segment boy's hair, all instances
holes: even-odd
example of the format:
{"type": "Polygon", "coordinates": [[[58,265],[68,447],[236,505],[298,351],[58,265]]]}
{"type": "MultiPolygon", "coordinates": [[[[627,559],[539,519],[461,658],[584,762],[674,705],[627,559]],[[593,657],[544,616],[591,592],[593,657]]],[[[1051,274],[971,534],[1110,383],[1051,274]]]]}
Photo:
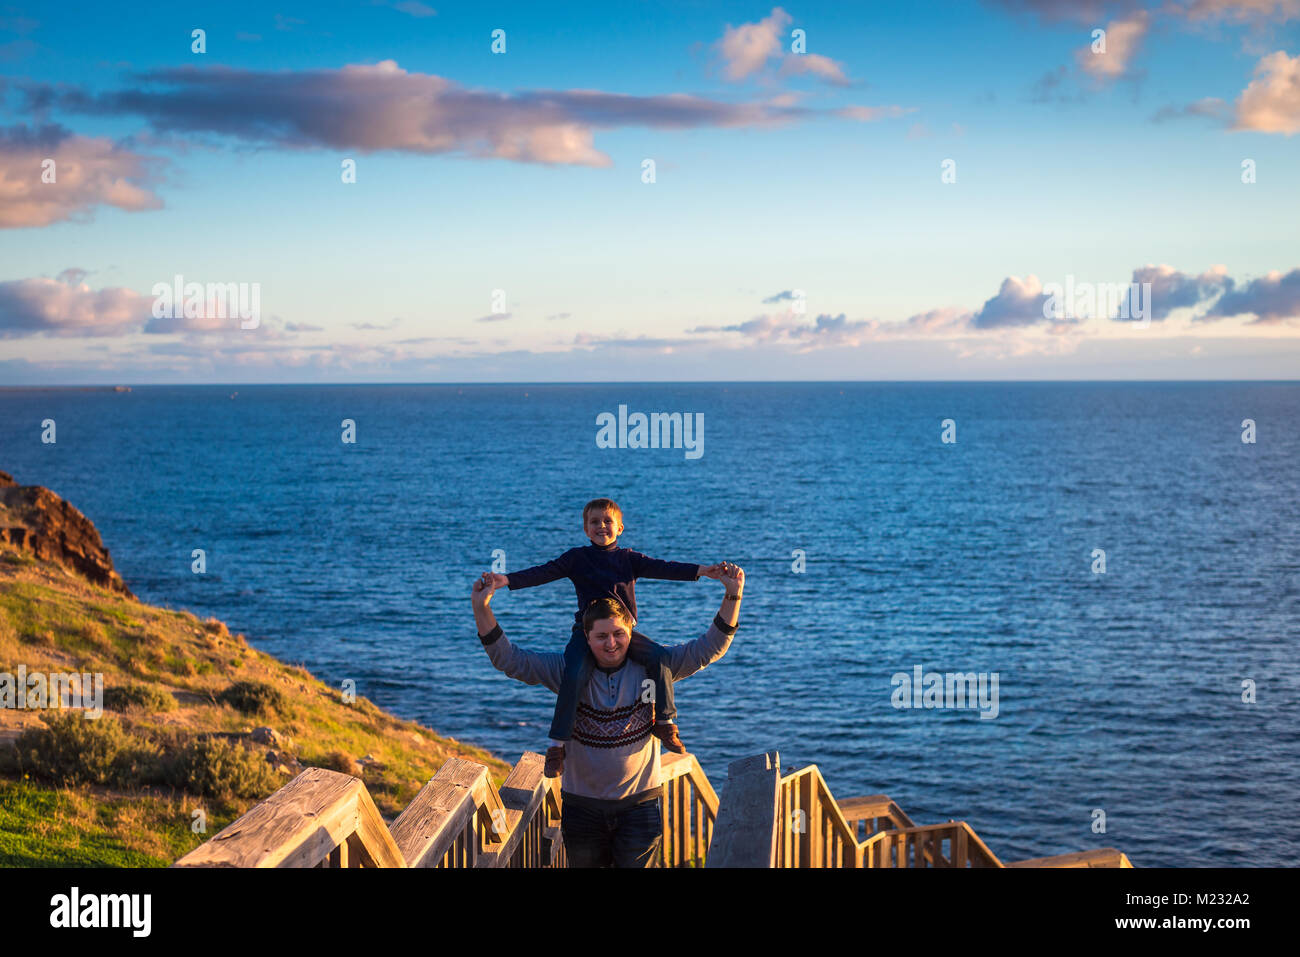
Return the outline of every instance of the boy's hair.
{"type": "Polygon", "coordinates": [[[583,513],[584,525],[591,510],[602,509],[607,510],[617,514],[621,521],[622,518],[622,511],[618,504],[611,499],[607,498],[597,498],[590,501],[584,506],[583,513]]]}
{"type": "Polygon", "coordinates": [[[606,619],[619,619],[631,632],[632,626],[632,619],[626,608],[618,599],[608,597],[597,599],[590,603],[584,612],[582,621],[584,634],[589,636],[596,621],[606,619]]]}

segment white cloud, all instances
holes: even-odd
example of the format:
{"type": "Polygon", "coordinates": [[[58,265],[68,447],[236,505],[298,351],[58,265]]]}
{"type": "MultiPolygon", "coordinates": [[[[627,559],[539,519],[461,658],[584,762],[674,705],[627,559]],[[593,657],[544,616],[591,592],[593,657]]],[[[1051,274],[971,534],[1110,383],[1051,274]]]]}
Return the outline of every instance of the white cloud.
{"type": "Polygon", "coordinates": [[[1083,70],[1098,79],[1114,79],[1125,74],[1150,26],[1147,11],[1141,11],[1127,18],[1111,21],[1105,28],[1105,52],[1093,52],[1092,43],[1076,52],[1076,57],[1083,70]]]}
{"type": "Polygon", "coordinates": [[[1249,130],[1290,135],[1300,132],[1300,56],[1290,57],[1283,51],[1277,51],[1262,58],[1255,68],[1255,77],[1239,97],[1236,104],[1234,130],[1249,130]]]}
{"type": "Polygon", "coordinates": [[[104,138],[79,137],[59,126],[27,127],[22,125],[0,130],[0,228],[38,227],[65,220],[88,218],[96,206],[107,205],[130,211],[160,209],[164,202],[150,190],[159,161],[129,151],[104,138]],[[45,182],[46,160],[53,160],[53,182],[45,182]]]}
{"type": "Polygon", "coordinates": [[[770,58],[780,53],[784,30],[793,20],[781,7],[775,7],[769,16],[755,23],[745,23],[736,28],[728,25],[719,44],[722,56],[726,63],[726,73],[729,79],[739,81],[762,69],[770,58]]]}

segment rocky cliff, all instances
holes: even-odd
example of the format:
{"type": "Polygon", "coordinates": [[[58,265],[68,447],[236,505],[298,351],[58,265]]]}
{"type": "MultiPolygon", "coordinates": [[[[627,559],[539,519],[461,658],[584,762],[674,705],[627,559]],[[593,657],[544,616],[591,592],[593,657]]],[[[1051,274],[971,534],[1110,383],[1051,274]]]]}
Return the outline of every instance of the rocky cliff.
{"type": "Polygon", "coordinates": [[[19,486],[8,473],[0,472],[0,538],[42,560],[55,562],[95,584],[130,597],[134,597],[114,567],[110,556],[93,524],[77,509],[50,490],[41,486],[19,486]]]}

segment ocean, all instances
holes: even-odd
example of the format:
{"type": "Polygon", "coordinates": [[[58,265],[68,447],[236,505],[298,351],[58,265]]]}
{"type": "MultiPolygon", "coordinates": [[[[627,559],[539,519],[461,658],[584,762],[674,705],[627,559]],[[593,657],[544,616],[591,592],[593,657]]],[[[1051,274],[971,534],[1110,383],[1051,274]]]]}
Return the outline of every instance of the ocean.
{"type": "MultiPolygon", "coordinates": [[[[260,648],[339,686],[346,678],[377,704],[515,762],[524,750],[544,750],[554,695],[496,673],[476,638],[469,600],[470,583],[496,559],[516,571],[582,544],[581,506],[595,496],[613,497],[625,510],[623,544],[661,558],[706,563],[729,558],[748,573],[740,629],[726,657],[678,686],[680,733],[720,793],[729,761],[776,748],[785,768],[817,763],[837,797],[886,792],[920,824],[964,818],[1003,861],[1114,845],[1140,866],[1293,865],[1300,850],[1300,662],[1300,482],[1300,383],[863,383],[223,386],[0,390],[0,469],[65,496],[97,525],[121,575],[142,600],[221,618],[260,648]],[[898,707],[916,673],[996,675],[997,698],[982,707],[898,707]],[[598,418],[635,429],[635,413],[683,413],[697,448],[600,448],[598,418]],[[57,442],[42,443],[43,420],[54,419],[57,442]],[[193,550],[204,549],[206,573],[192,572],[193,550]],[[354,422],[355,443],[342,442],[345,418],[354,422]]],[[[697,638],[718,610],[720,583],[639,582],[639,629],[665,644],[697,638]]],[[[510,638],[532,650],[562,650],[576,599],[564,581],[497,596],[493,607],[510,638]]]]}

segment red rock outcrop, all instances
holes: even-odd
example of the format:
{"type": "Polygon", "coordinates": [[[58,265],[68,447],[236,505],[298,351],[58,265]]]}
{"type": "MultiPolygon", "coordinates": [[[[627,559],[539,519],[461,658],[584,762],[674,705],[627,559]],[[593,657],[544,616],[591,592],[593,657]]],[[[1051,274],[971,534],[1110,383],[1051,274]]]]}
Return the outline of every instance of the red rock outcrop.
{"type": "Polygon", "coordinates": [[[119,574],[114,569],[108,549],[104,547],[97,529],[81,512],[50,490],[41,486],[18,486],[8,473],[0,472],[0,538],[42,560],[56,562],[97,585],[134,598],[119,574]]]}

